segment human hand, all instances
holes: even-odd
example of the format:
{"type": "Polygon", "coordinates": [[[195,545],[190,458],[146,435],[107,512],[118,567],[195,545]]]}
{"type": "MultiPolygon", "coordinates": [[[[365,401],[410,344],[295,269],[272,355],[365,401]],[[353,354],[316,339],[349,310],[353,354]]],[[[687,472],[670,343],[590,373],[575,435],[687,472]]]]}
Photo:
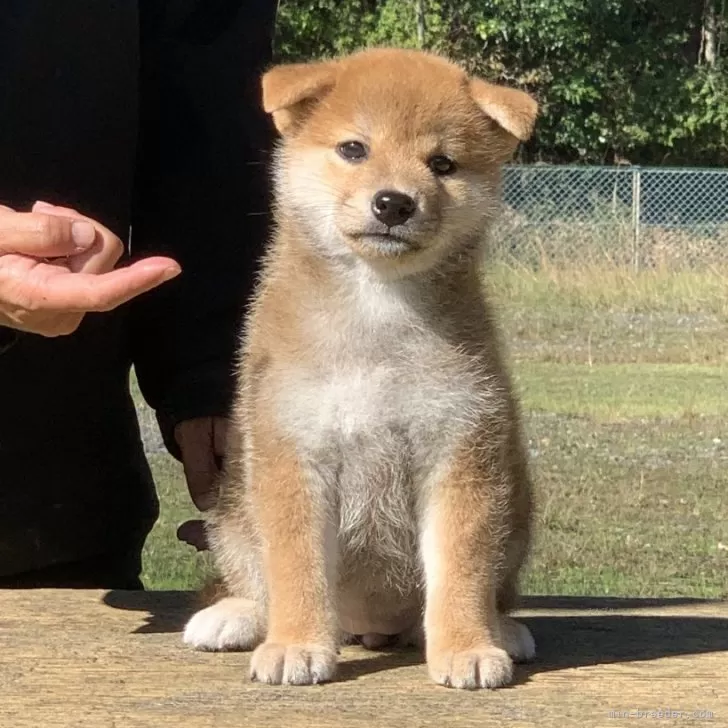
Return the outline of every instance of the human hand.
{"type": "MultiPolygon", "coordinates": [[[[222,466],[226,441],[227,419],[220,417],[203,417],[183,421],[175,427],[175,438],[180,448],[185,475],[190,495],[196,507],[203,512],[216,504],[218,496],[218,480],[222,466]]],[[[195,547],[199,551],[208,549],[202,520],[190,520],[180,526],[177,533],[179,539],[195,547]]]]}
{"type": "Polygon", "coordinates": [[[141,260],[127,267],[113,270],[125,248],[117,236],[101,224],[71,209],[37,202],[30,213],[22,213],[0,205],[0,325],[49,337],[68,334],[76,330],[87,312],[110,310],[178,275],[180,271],[178,264],[170,258],[156,257],[141,260]]]}

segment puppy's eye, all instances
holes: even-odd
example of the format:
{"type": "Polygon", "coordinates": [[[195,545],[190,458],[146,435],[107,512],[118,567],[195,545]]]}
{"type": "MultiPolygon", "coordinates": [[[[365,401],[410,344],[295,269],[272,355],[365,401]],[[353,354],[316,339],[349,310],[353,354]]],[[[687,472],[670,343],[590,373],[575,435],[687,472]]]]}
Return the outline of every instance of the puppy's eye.
{"type": "Polygon", "coordinates": [[[344,160],[355,162],[365,160],[369,152],[363,143],[356,141],[347,141],[337,145],[337,152],[344,160]]]}
{"type": "Polygon", "coordinates": [[[445,176],[453,173],[456,169],[456,165],[454,161],[445,155],[435,155],[429,160],[428,164],[431,170],[438,176],[445,176]]]}

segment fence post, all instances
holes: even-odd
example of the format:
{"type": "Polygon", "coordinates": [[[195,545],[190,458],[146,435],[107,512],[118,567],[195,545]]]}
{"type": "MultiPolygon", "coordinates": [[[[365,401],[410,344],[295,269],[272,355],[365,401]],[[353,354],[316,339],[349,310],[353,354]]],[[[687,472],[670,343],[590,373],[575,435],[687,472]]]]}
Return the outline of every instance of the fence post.
{"type": "Polygon", "coordinates": [[[632,168],[632,216],[633,238],[633,266],[635,271],[638,271],[640,266],[639,257],[640,252],[641,214],[641,166],[636,166],[632,168]]]}

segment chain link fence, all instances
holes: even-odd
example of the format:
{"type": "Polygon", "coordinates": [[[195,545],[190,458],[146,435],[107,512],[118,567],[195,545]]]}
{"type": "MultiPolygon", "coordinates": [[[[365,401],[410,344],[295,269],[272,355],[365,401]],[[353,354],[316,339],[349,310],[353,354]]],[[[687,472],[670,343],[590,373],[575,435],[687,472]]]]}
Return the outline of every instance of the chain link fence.
{"type": "Polygon", "coordinates": [[[510,165],[505,168],[503,182],[503,209],[492,235],[491,257],[530,267],[608,264],[638,269],[651,268],[683,269],[728,265],[728,169],[652,168],[633,166],[613,167],[510,165]]]}

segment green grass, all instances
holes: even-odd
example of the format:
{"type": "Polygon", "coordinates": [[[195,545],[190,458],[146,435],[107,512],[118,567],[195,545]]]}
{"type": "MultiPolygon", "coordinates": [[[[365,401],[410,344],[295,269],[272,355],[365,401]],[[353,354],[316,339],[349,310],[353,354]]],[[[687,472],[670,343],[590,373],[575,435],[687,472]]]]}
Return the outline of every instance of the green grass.
{"type": "Polygon", "coordinates": [[[716,366],[673,364],[606,364],[593,366],[565,363],[518,362],[515,368],[521,385],[523,401],[528,409],[534,412],[588,417],[596,422],[627,422],[647,419],[669,421],[707,416],[719,417],[728,413],[728,366],[716,366]]]}
{"type": "Polygon", "coordinates": [[[615,363],[642,364],[647,363],[728,364],[728,269],[673,272],[658,270],[635,273],[629,270],[606,267],[599,268],[545,269],[537,272],[500,266],[487,277],[491,296],[499,309],[510,351],[516,361],[598,364],[615,363]]]}
{"type": "Polygon", "coordinates": [[[638,417],[617,422],[602,422],[583,415],[543,413],[532,413],[528,419],[537,491],[536,543],[526,581],[527,590],[540,593],[728,597],[728,555],[719,545],[728,543],[728,510],[725,496],[728,483],[728,443],[725,439],[725,416],[672,419],[638,417]]]}
{"type": "MultiPolygon", "coordinates": [[[[536,487],[536,541],[523,585],[531,593],[611,595],[728,597],[728,278],[722,270],[636,273],[616,268],[529,271],[502,267],[490,273],[487,283],[497,304],[522,401],[536,487]]],[[[209,561],[175,540],[176,526],[194,514],[179,466],[162,454],[152,457],[163,513],[146,546],[144,580],[151,588],[186,588],[198,585],[209,561]]]]}
{"type": "Polygon", "coordinates": [[[160,516],[145,546],[142,578],[147,588],[160,589],[184,589],[201,587],[204,581],[204,575],[208,573],[209,559],[207,555],[198,555],[195,549],[178,541],[176,534],[177,527],[187,519],[200,517],[188,496],[181,465],[169,456],[161,454],[153,454],[149,459],[155,477],[160,503],[160,516]]]}

